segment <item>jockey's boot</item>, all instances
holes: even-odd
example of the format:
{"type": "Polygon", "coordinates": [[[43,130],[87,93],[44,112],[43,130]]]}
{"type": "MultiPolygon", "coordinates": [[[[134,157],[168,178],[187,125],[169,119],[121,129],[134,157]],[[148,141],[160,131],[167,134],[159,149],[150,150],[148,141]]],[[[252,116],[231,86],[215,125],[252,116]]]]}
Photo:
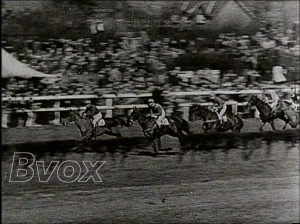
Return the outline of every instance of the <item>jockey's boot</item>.
{"type": "Polygon", "coordinates": [[[92,128],[92,136],[96,136],[96,125],[93,125],[92,128]]]}
{"type": "Polygon", "coordinates": [[[271,113],[271,117],[275,117],[276,115],[276,111],[277,113],[276,109],[273,109],[271,113]]]}

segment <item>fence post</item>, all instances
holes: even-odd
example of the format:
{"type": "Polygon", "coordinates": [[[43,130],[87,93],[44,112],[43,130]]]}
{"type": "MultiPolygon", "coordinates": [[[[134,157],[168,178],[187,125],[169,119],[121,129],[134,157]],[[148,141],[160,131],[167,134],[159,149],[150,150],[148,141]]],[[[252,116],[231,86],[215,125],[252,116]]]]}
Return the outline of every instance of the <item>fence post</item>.
{"type": "Polygon", "coordinates": [[[173,114],[174,110],[174,108],[173,110],[174,106],[168,106],[166,110],[166,114],[167,116],[171,116],[173,114]]]}
{"type": "Polygon", "coordinates": [[[4,107],[2,107],[2,128],[8,128],[7,123],[8,119],[8,115],[5,111],[4,107]]]}
{"type": "Polygon", "coordinates": [[[24,122],[23,118],[18,118],[17,128],[18,127],[24,127],[24,122]]]}
{"type": "MultiPolygon", "coordinates": [[[[107,97],[106,100],[106,106],[108,107],[112,107],[113,105],[113,99],[114,95],[113,94],[109,94],[105,97],[107,97]]],[[[107,109],[106,112],[106,117],[107,117],[111,118],[113,115],[113,111],[111,109],[107,109]]]]}
{"type": "MultiPolygon", "coordinates": [[[[60,125],[60,112],[58,111],[54,113],[55,115],[55,119],[53,120],[53,124],[56,125],[60,125]]],[[[54,105],[54,108],[59,108],[60,106],[60,101],[56,101],[54,105]]]]}
{"type": "Polygon", "coordinates": [[[189,119],[189,108],[190,107],[187,106],[183,107],[183,119],[184,119],[188,121],[189,119]]]}
{"type": "Polygon", "coordinates": [[[237,116],[238,110],[237,102],[235,100],[232,105],[232,112],[235,116],[236,114],[237,116]]]}
{"type": "Polygon", "coordinates": [[[34,120],[34,113],[33,112],[29,112],[27,113],[28,117],[26,123],[26,127],[29,127],[33,126],[34,120]]]}

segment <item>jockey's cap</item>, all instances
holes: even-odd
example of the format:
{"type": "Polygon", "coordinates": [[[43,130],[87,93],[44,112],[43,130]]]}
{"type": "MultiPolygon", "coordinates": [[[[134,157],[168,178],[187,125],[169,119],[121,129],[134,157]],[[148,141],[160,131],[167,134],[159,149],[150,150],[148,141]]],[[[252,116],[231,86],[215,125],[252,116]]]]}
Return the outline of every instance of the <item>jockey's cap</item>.
{"type": "Polygon", "coordinates": [[[148,101],[149,105],[150,103],[154,103],[154,99],[149,99],[148,101]]]}

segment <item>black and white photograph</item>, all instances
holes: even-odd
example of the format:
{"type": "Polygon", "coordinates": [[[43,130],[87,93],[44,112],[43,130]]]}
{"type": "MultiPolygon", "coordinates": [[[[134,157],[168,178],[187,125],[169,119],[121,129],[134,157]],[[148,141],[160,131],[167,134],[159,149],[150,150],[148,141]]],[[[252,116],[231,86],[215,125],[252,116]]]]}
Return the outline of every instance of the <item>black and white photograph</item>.
{"type": "Polygon", "coordinates": [[[102,224],[111,223],[151,224],[250,223],[299,223],[299,186],[300,66],[299,1],[249,0],[203,1],[51,0],[1,0],[1,7],[1,116],[1,224],[102,224]]]}

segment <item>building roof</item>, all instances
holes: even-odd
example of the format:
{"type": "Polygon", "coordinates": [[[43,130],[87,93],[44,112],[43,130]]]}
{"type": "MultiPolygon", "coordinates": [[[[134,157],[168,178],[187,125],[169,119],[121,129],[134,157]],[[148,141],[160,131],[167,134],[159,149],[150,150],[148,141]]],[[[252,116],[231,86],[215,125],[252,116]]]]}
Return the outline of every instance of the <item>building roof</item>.
{"type": "MultiPolygon", "coordinates": [[[[231,1],[197,1],[199,2],[192,1],[194,2],[189,2],[189,3],[185,10],[186,13],[191,15],[202,14],[208,17],[209,17],[213,18],[219,14],[222,8],[226,6],[229,2],[233,2],[231,1]]],[[[234,1],[244,12],[252,18],[256,18],[255,14],[253,12],[255,9],[255,2],[253,1],[236,1],[238,0],[234,1]]]]}

